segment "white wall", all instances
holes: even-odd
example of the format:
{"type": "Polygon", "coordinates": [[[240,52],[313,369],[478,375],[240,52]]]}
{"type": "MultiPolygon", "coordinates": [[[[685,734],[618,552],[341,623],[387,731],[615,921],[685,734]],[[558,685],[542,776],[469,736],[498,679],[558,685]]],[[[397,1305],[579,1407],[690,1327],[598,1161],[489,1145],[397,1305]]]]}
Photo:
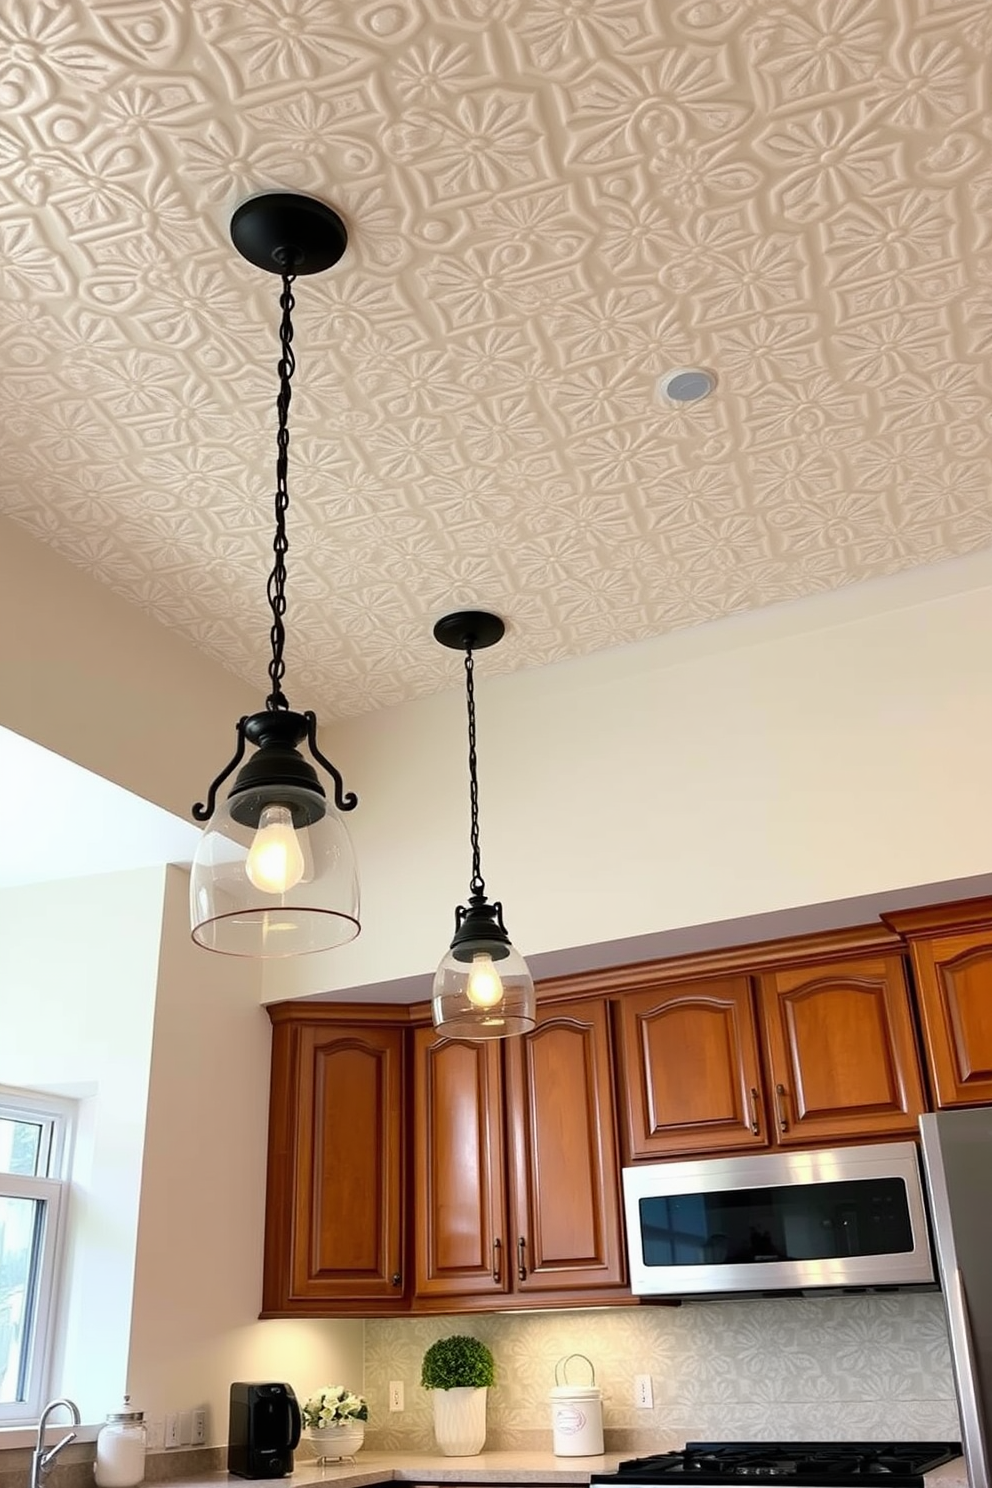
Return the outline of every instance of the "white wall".
{"type": "Polygon", "coordinates": [[[234,750],[236,721],[259,706],[262,694],[209,659],[170,628],[124,600],[30,536],[17,524],[0,516],[0,631],[8,640],[0,650],[0,724],[185,819],[234,750]]]}
{"type": "Polygon", "coordinates": [[[207,1405],[210,1443],[226,1441],[229,1384],[235,1379],[287,1379],[302,1393],[338,1380],[363,1388],[362,1322],[259,1322],[268,1098],[269,1020],[260,1005],[258,964],[208,954],[191,944],[188,923],[188,877],[183,870],[158,868],[0,892],[0,1083],[79,1098],[80,1125],[72,1176],[72,1238],[53,1394],[69,1393],[88,1422],[99,1422],[127,1389],[146,1412],[159,1446],[165,1413],[207,1405]]]}
{"type": "Polygon", "coordinates": [[[53,1394],[67,1393],[79,1403],[85,1420],[100,1420],[123,1392],[131,1316],[133,1274],[164,885],[162,868],[7,890],[0,894],[0,1083],[79,1098],[80,1130],[72,1171],[71,1230],[60,1332],[63,1340],[52,1385],[53,1394]]]}
{"type": "MultiPolygon", "coordinates": [[[[527,955],[982,874],[992,867],[988,746],[992,724],[992,554],[530,672],[487,677],[484,655],[476,662],[483,870],[491,896],[502,899],[513,942],[527,955]]],[[[333,758],[362,797],[352,823],[363,883],[363,935],[335,953],[272,967],[264,986],[269,998],[370,985],[433,971],[450,936],[453,905],[466,896],[469,862],[464,694],[453,691],[353,722],[336,733],[333,758]]]]}
{"type": "Polygon", "coordinates": [[[158,1441],[164,1414],[208,1406],[208,1442],[226,1442],[229,1382],[236,1380],[288,1380],[302,1399],[322,1384],[341,1382],[362,1390],[364,1326],[361,1321],[260,1321],[270,1037],[269,1019],[259,1004],[259,964],[206,953],[191,943],[188,924],[188,875],[174,867],[167,874],[148,1107],[128,1379],[133,1393],[148,1412],[158,1441]]]}

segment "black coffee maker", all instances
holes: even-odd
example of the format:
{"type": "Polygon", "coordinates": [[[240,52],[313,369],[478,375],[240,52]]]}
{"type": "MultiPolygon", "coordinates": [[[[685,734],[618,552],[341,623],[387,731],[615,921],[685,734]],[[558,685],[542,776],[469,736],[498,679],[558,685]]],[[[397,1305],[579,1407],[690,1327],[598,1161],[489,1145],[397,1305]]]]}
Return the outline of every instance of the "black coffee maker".
{"type": "Polygon", "coordinates": [[[230,1386],[230,1404],[228,1458],[228,1472],[249,1479],[284,1477],[291,1473],[293,1466],[293,1451],[300,1441],[301,1419],[299,1407],[293,1388],[286,1383],[236,1382],[230,1386]]]}

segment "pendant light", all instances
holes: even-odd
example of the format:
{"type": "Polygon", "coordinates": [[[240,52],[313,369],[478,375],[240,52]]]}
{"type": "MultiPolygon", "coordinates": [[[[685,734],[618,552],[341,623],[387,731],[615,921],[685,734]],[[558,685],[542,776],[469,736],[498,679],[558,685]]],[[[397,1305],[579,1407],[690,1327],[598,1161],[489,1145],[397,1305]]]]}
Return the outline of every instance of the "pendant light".
{"type": "Polygon", "coordinates": [[[536,1010],[534,984],[526,963],[511,943],[503,922],[502,904],[488,902],[481,870],[479,838],[475,703],[474,692],[474,651],[491,647],[503,637],[505,626],[499,616],[479,611],[464,611],[441,618],[434,627],[433,636],[443,646],[464,651],[468,724],[472,867],[468,905],[455,908],[455,936],[435,975],[432,994],[432,1015],[435,1028],[448,1036],[476,1040],[506,1037],[525,1033],[534,1027],[536,1010]]]}
{"type": "Polygon", "coordinates": [[[321,272],[340,260],[348,241],[341,217],[324,203],[305,196],[274,192],[250,198],[235,211],[230,230],[235,247],[251,264],[282,278],[278,375],[274,561],[266,589],[272,615],[270,685],[264,710],[238,720],[236,754],[209,787],[207,802],[192,806],[194,819],[207,823],[192,864],[190,898],[193,939],[205,948],[227,954],[265,958],[294,956],[329,949],[353,938],[359,931],[359,889],[352,845],[342,815],[357,805],[355,793],[344,791],[342,776],[317,748],[315,713],[291,711],[283,691],[286,596],[289,418],[294,363],[292,318],[295,277],[321,272]],[[331,802],[314,767],[299,750],[303,743],[334,784],[331,802]],[[241,766],[223,805],[216,805],[217,789],[241,766]],[[256,751],[241,765],[249,743],[256,751]]]}

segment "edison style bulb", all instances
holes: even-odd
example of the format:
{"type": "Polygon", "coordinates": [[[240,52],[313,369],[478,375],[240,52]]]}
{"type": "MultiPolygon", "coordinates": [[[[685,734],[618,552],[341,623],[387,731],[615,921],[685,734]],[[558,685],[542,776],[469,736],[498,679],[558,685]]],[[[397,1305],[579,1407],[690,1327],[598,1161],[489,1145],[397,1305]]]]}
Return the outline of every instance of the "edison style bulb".
{"type": "Polygon", "coordinates": [[[451,947],[437,969],[432,990],[432,1016],[434,1027],[447,1036],[462,1039],[481,1039],[502,1038],[529,1032],[536,1023],[536,1001],[533,981],[526,963],[513,946],[494,945],[495,955],[482,948],[473,948],[459,956],[457,947],[451,947]]]}
{"type": "Polygon", "coordinates": [[[282,958],[328,950],[353,938],[360,929],[360,898],[353,848],[342,816],[326,798],[310,790],[281,785],[276,801],[249,801],[250,810],[241,810],[249,793],[233,794],[218,805],[198,845],[190,876],[190,906],[193,940],[212,951],[255,958],[282,958]],[[293,863],[278,850],[274,864],[263,851],[271,806],[279,807],[283,847],[289,846],[293,863]]]}
{"type": "Polygon", "coordinates": [[[496,1006],[502,1001],[504,994],[503,984],[491,956],[485,952],[477,952],[472,959],[472,965],[466,985],[466,995],[473,1005],[480,1008],[491,1008],[496,1006]]]}
{"type": "Polygon", "coordinates": [[[292,814],[288,806],[275,804],[263,808],[245,864],[245,871],[250,881],[258,891],[281,895],[296,886],[302,878],[305,870],[305,860],[293,823],[292,814]]]}

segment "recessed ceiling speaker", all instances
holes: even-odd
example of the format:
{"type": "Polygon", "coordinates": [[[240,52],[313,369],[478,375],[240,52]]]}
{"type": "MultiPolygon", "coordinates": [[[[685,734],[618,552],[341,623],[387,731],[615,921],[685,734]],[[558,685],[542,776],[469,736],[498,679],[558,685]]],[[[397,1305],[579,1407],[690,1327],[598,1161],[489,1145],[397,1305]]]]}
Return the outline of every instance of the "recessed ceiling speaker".
{"type": "Polygon", "coordinates": [[[658,380],[656,387],[657,397],[671,404],[685,404],[697,402],[708,397],[715,389],[717,382],[716,375],[706,369],[696,368],[679,368],[662,375],[658,380]]]}

